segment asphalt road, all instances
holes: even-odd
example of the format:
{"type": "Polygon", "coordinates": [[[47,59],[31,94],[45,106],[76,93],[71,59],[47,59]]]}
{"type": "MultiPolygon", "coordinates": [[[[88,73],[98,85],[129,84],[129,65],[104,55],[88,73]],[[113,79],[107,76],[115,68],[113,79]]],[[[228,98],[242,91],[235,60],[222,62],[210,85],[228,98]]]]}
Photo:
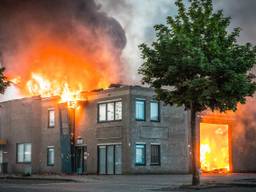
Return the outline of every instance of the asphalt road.
{"type": "Polygon", "coordinates": [[[180,192],[192,192],[196,191],[213,192],[256,192],[256,175],[251,174],[249,175],[244,174],[242,175],[216,176],[203,176],[202,181],[203,185],[199,188],[195,189],[187,186],[190,182],[191,177],[188,175],[149,175],[127,176],[84,176],[75,178],[76,182],[58,181],[50,180],[52,181],[40,180],[16,180],[14,179],[0,180],[0,192],[146,192],[144,191],[153,192],[169,191],[180,192]]]}

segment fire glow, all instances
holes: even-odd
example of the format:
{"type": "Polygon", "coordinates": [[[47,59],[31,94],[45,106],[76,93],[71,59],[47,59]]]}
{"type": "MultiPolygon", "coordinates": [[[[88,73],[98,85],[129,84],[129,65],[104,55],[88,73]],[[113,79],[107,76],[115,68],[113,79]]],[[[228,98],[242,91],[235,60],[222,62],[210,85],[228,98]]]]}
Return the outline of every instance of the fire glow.
{"type": "MultiPolygon", "coordinates": [[[[17,60],[27,64],[26,69],[21,70],[20,75],[16,76],[10,74],[13,83],[17,85],[25,96],[32,96],[39,95],[43,97],[60,96],[60,102],[68,102],[80,100],[80,93],[83,91],[88,91],[101,88],[107,88],[110,84],[119,80],[118,72],[119,68],[115,63],[110,52],[107,51],[103,52],[97,56],[93,53],[86,53],[81,49],[75,47],[71,44],[64,46],[59,42],[50,40],[52,41],[46,41],[34,43],[34,46],[22,54],[17,60]]],[[[103,48],[104,44],[102,44],[103,48]]]]}
{"type": "Polygon", "coordinates": [[[200,154],[201,170],[204,172],[209,172],[226,173],[230,171],[229,156],[229,148],[228,125],[224,124],[215,124],[201,123],[200,126],[200,154]]]}
{"type": "Polygon", "coordinates": [[[120,83],[123,68],[121,55],[126,43],[125,31],[119,22],[114,18],[110,16],[102,10],[98,3],[93,0],[78,0],[74,1],[66,0],[46,0],[40,1],[28,0],[24,1],[16,0],[0,0],[1,20],[0,24],[1,32],[0,45],[1,43],[0,58],[1,65],[6,68],[5,74],[12,83],[12,87],[6,91],[6,97],[2,97],[4,101],[30,96],[39,96],[43,97],[60,96],[60,102],[66,102],[79,100],[80,92],[109,87],[108,86],[113,83],[120,83]]]}

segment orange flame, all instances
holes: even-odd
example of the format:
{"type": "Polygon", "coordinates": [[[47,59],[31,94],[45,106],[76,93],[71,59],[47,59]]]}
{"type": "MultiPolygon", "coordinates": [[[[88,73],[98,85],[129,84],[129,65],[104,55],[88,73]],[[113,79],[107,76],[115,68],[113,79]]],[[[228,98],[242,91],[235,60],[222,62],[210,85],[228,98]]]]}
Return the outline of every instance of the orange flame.
{"type": "Polygon", "coordinates": [[[25,96],[41,95],[43,97],[60,96],[60,102],[66,102],[71,103],[74,105],[76,101],[80,99],[80,91],[88,91],[101,88],[107,88],[111,83],[115,83],[119,81],[119,64],[113,50],[108,42],[105,38],[96,41],[101,43],[98,49],[87,50],[88,48],[76,46],[78,44],[67,41],[63,42],[52,39],[42,39],[42,37],[37,40],[35,39],[28,49],[27,48],[15,58],[23,68],[14,67],[15,70],[9,72],[8,76],[14,78],[10,78],[16,85],[18,82],[22,92],[25,96]]]}
{"type": "Polygon", "coordinates": [[[41,75],[36,73],[32,73],[32,77],[31,80],[27,81],[27,88],[30,94],[31,93],[33,95],[40,95],[46,97],[57,95],[61,97],[61,102],[68,102],[75,101],[79,99],[80,92],[82,91],[82,86],[81,86],[74,90],[70,89],[68,82],[62,81],[64,82],[60,82],[56,80],[51,82],[51,81],[41,75]]]}
{"type": "Polygon", "coordinates": [[[201,167],[202,171],[207,172],[212,172],[225,173],[230,171],[229,158],[229,148],[228,125],[222,124],[215,124],[201,123],[200,126],[200,157],[201,167]]]}

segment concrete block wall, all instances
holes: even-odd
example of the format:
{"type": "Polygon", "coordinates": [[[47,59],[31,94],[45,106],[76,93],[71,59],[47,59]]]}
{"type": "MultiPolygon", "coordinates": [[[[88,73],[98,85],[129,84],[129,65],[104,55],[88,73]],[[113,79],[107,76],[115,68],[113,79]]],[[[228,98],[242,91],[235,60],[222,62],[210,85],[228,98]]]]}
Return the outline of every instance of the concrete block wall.
{"type": "Polygon", "coordinates": [[[2,137],[6,139],[8,143],[3,147],[4,153],[4,161],[8,163],[8,171],[11,173],[23,173],[31,170],[34,174],[40,171],[40,167],[39,164],[40,160],[41,142],[41,97],[33,97],[20,100],[16,100],[4,102],[1,103],[0,112],[0,126],[2,137]],[[32,163],[17,163],[16,158],[16,149],[18,143],[32,143],[32,163]]]}
{"type": "MultiPolygon", "coordinates": [[[[89,156],[85,161],[87,174],[97,174],[97,145],[121,144],[122,152],[122,174],[141,173],[185,173],[189,171],[188,130],[188,117],[183,108],[179,108],[166,106],[161,102],[160,112],[161,122],[151,122],[149,118],[150,114],[149,107],[150,102],[153,98],[155,92],[151,89],[134,86],[124,86],[124,87],[108,89],[103,91],[95,92],[85,95],[87,101],[79,102],[79,106],[76,110],[75,135],[76,138],[83,137],[89,156]],[[122,99],[122,121],[98,123],[97,119],[98,111],[98,103],[117,99],[122,99]],[[143,142],[146,144],[147,156],[147,162],[146,166],[135,166],[135,146],[136,142],[143,142]],[[135,102],[136,98],[145,98],[147,107],[145,122],[140,122],[135,120],[135,102]],[[161,166],[150,166],[150,143],[159,143],[161,146],[161,166]]],[[[61,160],[62,156],[60,142],[60,123],[58,98],[47,98],[33,97],[1,103],[0,114],[0,133],[4,133],[1,137],[7,139],[8,143],[5,147],[8,154],[9,172],[21,172],[28,167],[31,167],[34,173],[61,173],[61,160]],[[32,164],[16,164],[16,143],[32,142],[32,164]],[[54,146],[55,152],[55,162],[54,166],[47,166],[47,146],[54,146]],[[55,110],[55,128],[48,128],[48,111],[51,107],[55,110]]]]}
{"type": "Polygon", "coordinates": [[[144,88],[138,87],[133,87],[131,92],[132,108],[131,110],[130,127],[131,134],[130,132],[131,151],[130,156],[133,157],[131,163],[130,172],[133,173],[189,173],[189,156],[188,143],[189,145],[188,136],[188,113],[182,108],[173,107],[160,103],[160,122],[150,122],[150,111],[149,109],[150,103],[154,98],[155,92],[151,89],[144,88]],[[146,166],[135,166],[135,146],[137,142],[146,144],[146,166]],[[146,103],[146,121],[136,121],[135,116],[135,104],[136,98],[140,98],[145,99],[146,103]],[[151,166],[150,163],[150,146],[152,143],[156,143],[160,144],[161,154],[161,166],[151,166]]]}
{"type": "Polygon", "coordinates": [[[59,106],[59,98],[57,97],[51,97],[53,98],[42,99],[41,110],[41,130],[40,134],[41,138],[40,159],[40,172],[43,173],[61,173],[61,159],[60,138],[60,127],[59,106]],[[54,160],[55,158],[55,162],[54,165],[47,165],[47,148],[50,146],[54,147],[55,155],[54,160]],[[55,118],[55,126],[51,128],[48,127],[48,110],[51,110],[50,109],[54,110],[55,118]]]}

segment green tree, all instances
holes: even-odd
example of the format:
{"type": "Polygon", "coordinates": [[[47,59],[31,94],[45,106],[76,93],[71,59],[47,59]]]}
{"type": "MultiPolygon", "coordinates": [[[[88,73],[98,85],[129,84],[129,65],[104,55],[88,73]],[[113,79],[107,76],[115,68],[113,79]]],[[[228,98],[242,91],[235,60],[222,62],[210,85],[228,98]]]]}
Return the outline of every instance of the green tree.
{"type": "Polygon", "coordinates": [[[223,10],[215,11],[213,9],[212,0],[190,0],[187,8],[182,0],[176,0],[175,3],[178,9],[178,13],[176,17],[167,17],[167,25],[157,25],[154,27],[156,32],[156,39],[151,46],[144,44],[140,45],[140,48],[144,62],[138,71],[142,76],[142,82],[148,84],[156,90],[157,98],[171,105],[183,106],[191,112],[191,129],[192,151],[192,172],[193,176],[192,183],[194,185],[200,184],[200,177],[199,173],[200,163],[200,151],[199,130],[196,130],[196,113],[200,112],[207,109],[223,111],[230,110],[236,111],[238,102],[244,104],[247,96],[252,96],[256,89],[256,85],[253,81],[253,77],[249,72],[255,63],[256,57],[256,48],[249,43],[241,45],[236,41],[240,33],[240,29],[236,28],[231,31],[228,30],[231,18],[223,16],[223,10]]]}
{"type": "Polygon", "coordinates": [[[9,87],[10,82],[9,82],[4,74],[4,70],[6,69],[0,67],[0,94],[3,94],[5,90],[7,87],[8,85],[9,87]]]}

